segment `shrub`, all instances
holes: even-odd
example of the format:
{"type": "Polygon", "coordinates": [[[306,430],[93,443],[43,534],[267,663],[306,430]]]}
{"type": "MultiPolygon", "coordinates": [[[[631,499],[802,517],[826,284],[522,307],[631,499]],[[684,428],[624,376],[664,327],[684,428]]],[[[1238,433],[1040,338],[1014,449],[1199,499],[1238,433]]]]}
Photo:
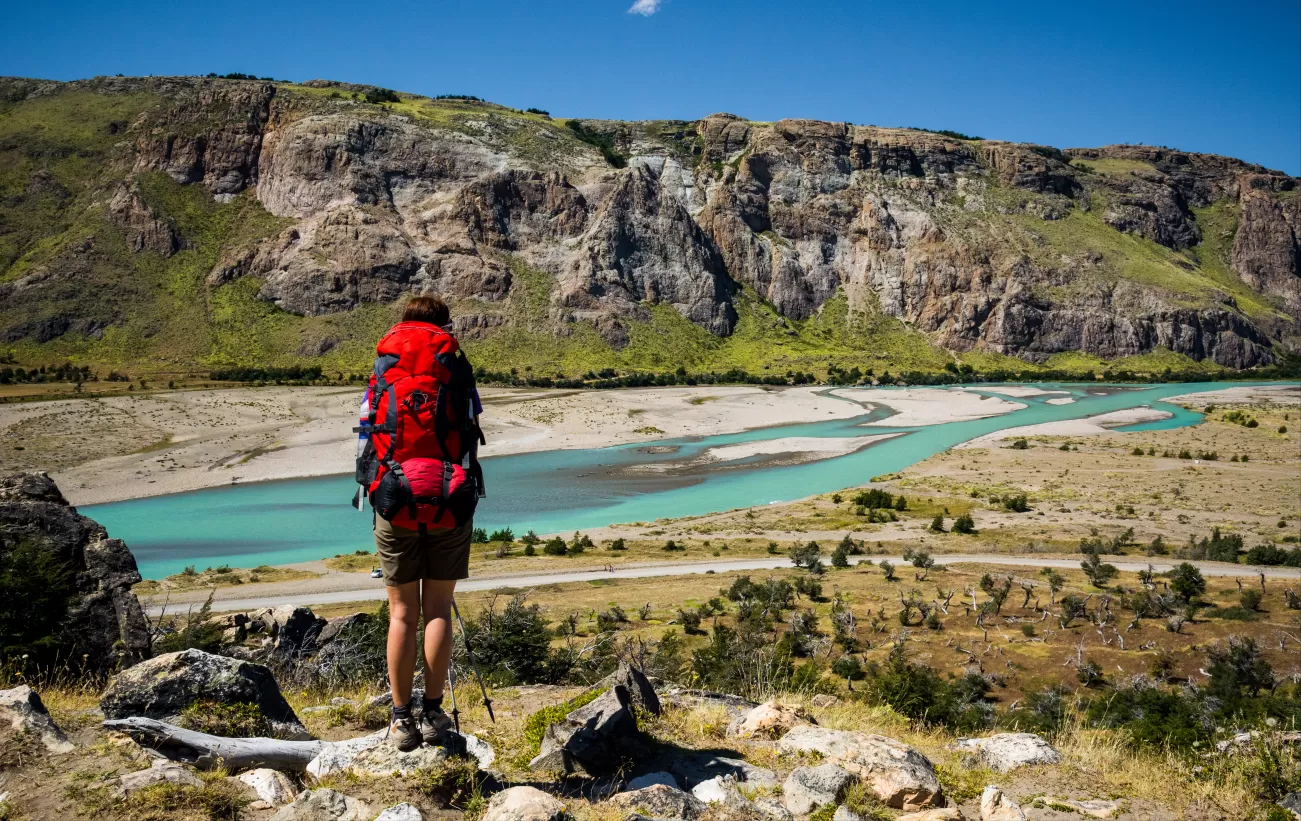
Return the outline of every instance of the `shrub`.
{"type": "Polygon", "coordinates": [[[888,581],[892,581],[896,578],[894,565],[888,561],[884,559],[880,561],[879,565],[884,577],[888,581]]]}
{"type": "Polygon", "coordinates": [[[523,594],[511,597],[501,612],[497,612],[495,599],[483,608],[478,616],[467,621],[466,630],[483,674],[489,682],[505,686],[520,683],[555,683],[557,665],[552,664],[551,636],[536,604],[528,605],[523,594]]]}
{"type": "Polygon", "coordinates": [[[1103,563],[1097,553],[1087,553],[1081,564],[1081,568],[1092,585],[1099,588],[1105,588],[1118,573],[1118,569],[1114,565],[1103,563]]]}
{"type": "Polygon", "coordinates": [[[681,552],[686,550],[685,545],[680,545],[673,540],[667,540],[662,549],[669,552],[681,552]]]}
{"type": "Polygon", "coordinates": [[[815,542],[811,541],[803,545],[795,545],[790,552],[792,563],[795,567],[805,569],[815,574],[823,572],[820,546],[815,542]]]}
{"type": "Polygon", "coordinates": [[[20,539],[7,550],[0,548],[0,658],[15,659],[27,654],[39,664],[53,662],[67,640],[59,635],[73,591],[71,577],[66,567],[55,558],[51,552],[32,541],[20,539]]]}
{"type": "Polygon", "coordinates": [[[609,549],[613,551],[622,551],[627,550],[625,540],[622,538],[618,538],[610,542],[609,549]]]}
{"type": "Polygon", "coordinates": [[[513,543],[515,539],[512,529],[508,527],[502,529],[496,530],[492,532],[487,541],[492,542],[498,542],[513,543]]]}
{"type": "Polygon", "coordinates": [[[554,537],[543,544],[543,551],[545,555],[560,556],[566,555],[568,551],[568,547],[563,539],[559,537],[554,537]]]}
{"type": "Polygon", "coordinates": [[[383,88],[373,88],[365,91],[365,97],[366,101],[373,104],[386,103],[395,103],[400,102],[400,98],[394,91],[383,88]]]}
{"type": "Polygon", "coordinates": [[[870,488],[857,494],[853,500],[854,505],[868,509],[883,509],[893,507],[896,503],[894,497],[888,492],[875,488],[870,488]]]}
{"type": "Polygon", "coordinates": [[[476,527],[472,529],[471,542],[478,544],[484,544],[488,543],[489,539],[487,531],[484,528],[476,527]]]}
{"type": "Polygon", "coordinates": [[[683,610],[678,610],[678,620],[687,634],[696,634],[701,632],[700,627],[702,619],[700,615],[697,611],[683,610]]]}
{"type": "Polygon", "coordinates": [[[523,549],[523,554],[530,557],[536,555],[536,549],[533,543],[526,543],[523,549]]]}
{"type": "Polygon", "coordinates": [[[833,552],[831,560],[832,566],[838,568],[845,568],[849,566],[849,550],[842,541],[833,552]]]}
{"type": "Polygon", "coordinates": [[[1249,611],[1255,611],[1259,610],[1263,596],[1260,590],[1248,587],[1242,590],[1239,596],[1240,606],[1249,611]]]}
{"type": "Polygon", "coordinates": [[[975,528],[973,518],[968,514],[962,514],[955,519],[952,531],[953,533],[971,535],[977,532],[975,528]]]}
{"type": "Polygon", "coordinates": [[[541,542],[541,540],[533,530],[529,530],[524,536],[520,537],[521,542],[527,545],[535,545],[541,542]]]}
{"type": "Polygon", "coordinates": [[[990,686],[982,676],[973,674],[954,681],[946,680],[930,667],[910,661],[902,644],[895,644],[883,666],[869,662],[867,673],[869,700],[888,705],[898,713],[922,724],[943,726],[954,731],[974,730],[988,725],[990,714],[984,701],[990,686]]]}
{"type": "Polygon", "coordinates": [[[1029,447],[1028,441],[1024,438],[1020,438],[1012,442],[1011,449],[1024,450],[1028,449],[1029,447]]]}
{"type": "Polygon", "coordinates": [[[1101,665],[1094,660],[1089,660],[1080,664],[1077,669],[1077,677],[1081,684],[1087,687],[1097,687],[1105,684],[1105,677],[1101,665]]]}
{"type": "Polygon", "coordinates": [[[945,531],[943,515],[937,515],[932,520],[929,526],[929,531],[937,533],[944,533],[945,531]]]}

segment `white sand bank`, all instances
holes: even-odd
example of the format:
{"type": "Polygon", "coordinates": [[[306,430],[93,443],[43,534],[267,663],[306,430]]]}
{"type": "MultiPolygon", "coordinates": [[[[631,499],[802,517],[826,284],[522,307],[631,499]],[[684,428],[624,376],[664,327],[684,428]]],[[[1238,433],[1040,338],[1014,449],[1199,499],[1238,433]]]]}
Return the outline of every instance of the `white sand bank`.
{"type": "Polygon", "coordinates": [[[1067,420],[1010,428],[982,436],[959,445],[955,449],[995,447],[1005,440],[1047,435],[1062,436],[1085,436],[1114,433],[1112,428],[1171,418],[1171,413],[1146,407],[1138,407],[1075,420],[1067,420]]]}

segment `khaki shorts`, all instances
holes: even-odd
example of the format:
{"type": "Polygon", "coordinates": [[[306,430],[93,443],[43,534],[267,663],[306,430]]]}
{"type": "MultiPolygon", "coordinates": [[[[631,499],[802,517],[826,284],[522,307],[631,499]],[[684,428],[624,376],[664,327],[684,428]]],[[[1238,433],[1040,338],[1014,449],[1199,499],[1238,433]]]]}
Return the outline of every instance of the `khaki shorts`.
{"type": "Polygon", "coordinates": [[[396,526],[376,515],[374,530],[376,546],[386,585],[394,586],[425,579],[438,580],[458,580],[467,578],[472,531],[472,521],[458,527],[430,529],[423,539],[417,530],[396,526]]]}

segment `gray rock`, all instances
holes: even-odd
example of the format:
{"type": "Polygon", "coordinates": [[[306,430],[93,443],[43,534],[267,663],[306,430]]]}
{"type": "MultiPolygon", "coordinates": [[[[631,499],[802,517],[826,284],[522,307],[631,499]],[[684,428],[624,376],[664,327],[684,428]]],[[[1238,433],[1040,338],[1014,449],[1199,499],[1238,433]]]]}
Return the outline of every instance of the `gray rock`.
{"type": "MultiPolygon", "coordinates": [[[[401,752],[387,739],[387,730],[379,730],[370,734],[326,745],[317,757],[307,764],[306,772],[315,778],[348,772],[359,774],[387,775],[397,772],[407,776],[418,769],[437,765],[447,760],[450,752],[443,746],[433,747],[423,746],[406,753],[401,752]]],[[[465,734],[464,750],[483,768],[487,768],[496,758],[492,747],[476,737],[465,734]]]]}
{"type": "Polygon", "coordinates": [[[409,803],[402,803],[388,808],[383,811],[376,817],[375,821],[424,821],[424,816],[420,809],[409,803]]]}
{"type": "Polygon", "coordinates": [[[270,670],[262,665],[211,654],[197,649],[190,649],[160,656],[124,670],[112,679],[100,701],[101,708],[107,718],[116,719],[138,716],[173,722],[188,707],[197,702],[210,701],[222,704],[252,704],[257,706],[276,734],[288,739],[304,739],[310,737],[283,696],[270,670]]]}
{"type": "Polygon", "coordinates": [[[188,786],[201,786],[203,782],[187,766],[157,758],[147,769],[122,775],[119,779],[119,785],[116,791],[117,795],[122,796],[155,784],[170,783],[188,786]]]}
{"type": "Polygon", "coordinates": [[[679,787],[678,780],[670,773],[661,771],[646,774],[639,776],[628,781],[625,787],[625,791],[634,791],[657,784],[661,784],[677,788],[679,787]]]}
{"type": "Polygon", "coordinates": [[[25,684],[0,692],[0,722],[8,722],[13,730],[31,733],[40,738],[47,751],[56,754],[71,752],[75,747],[56,724],[44,706],[38,693],[25,684]]]}
{"type": "Polygon", "coordinates": [[[662,711],[660,701],[652,684],[642,671],[626,663],[621,661],[613,677],[613,684],[623,686],[628,692],[630,707],[652,715],[659,715],[662,711]]]}
{"type": "Polygon", "coordinates": [[[893,808],[913,811],[944,803],[941,787],[932,763],[920,751],[894,739],[870,733],[835,730],[812,726],[801,726],[793,729],[782,738],[778,746],[781,754],[817,753],[860,778],[882,802],[893,808]]]}
{"type": "Polygon", "coordinates": [[[291,803],[294,799],[298,791],[296,787],[286,774],[276,770],[265,768],[260,768],[240,773],[236,779],[251,788],[261,801],[265,802],[268,807],[275,807],[291,803]]]}
{"type": "Polygon", "coordinates": [[[109,538],[106,529],[91,519],[80,515],[64,498],[53,480],[46,473],[15,473],[0,479],[0,553],[6,553],[20,542],[29,542],[68,570],[72,588],[66,615],[52,637],[63,658],[83,659],[93,672],[106,673],[148,657],[150,646],[147,626],[139,601],[130,588],[141,579],[134,557],[121,540],[109,538]]]}
{"type": "Polygon", "coordinates": [[[992,769],[1004,773],[1021,766],[1048,765],[1060,763],[1062,759],[1061,754],[1040,736],[1030,733],[1001,733],[986,737],[958,739],[955,745],[956,749],[973,751],[992,769]]]}
{"type": "Polygon", "coordinates": [[[999,786],[989,785],[983,789],[980,801],[980,807],[981,821],[1026,821],[1025,814],[1018,804],[1005,795],[999,786]]]}
{"type": "Polygon", "coordinates": [[[1285,796],[1279,803],[1280,806],[1290,811],[1299,819],[1301,819],[1301,791],[1294,791],[1285,796]]]}
{"type": "Polygon", "coordinates": [[[369,623],[372,618],[369,613],[361,612],[329,619],[316,637],[316,646],[323,648],[330,644],[341,634],[353,627],[369,623]]]}
{"type": "Polygon", "coordinates": [[[278,628],[276,632],[274,652],[288,660],[310,654],[317,649],[316,639],[326,625],[326,620],[317,617],[309,608],[300,606],[285,606],[274,609],[272,617],[278,628]]]}
{"type": "Polygon", "coordinates": [[[832,821],[864,821],[863,817],[849,808],[848,806],[842,805],[836,807],[832,821]]]}
{"type": "Polygon", "coordinates": [[[517,786],[505,790],[494,795],[490,800],[486,811],[481,821],[564,821],[566,812],[564,804],[551,795],[531,786],[517,786]]]}
{"type": "Polygon", "coordinates": [[[753,800],[752,805],[757,812],[772,821],[793,821],[794,817],[779,798],[764,796],[753,800]]]}
{"type": "Polygon", "coordinates": [[[750,807],[750,802],[741,792],[735,779],[731,776],[717,776],[694,786],[691,791],[692,795],[706,804],[715,804],[734,809],[744,809],[750,807]]]}
{"type": "Polygon", "coordinates": [[[806,815],[823,806],[838,803],[843,797],[845,792],[855,779],[853,775],[835,764],[827,763],[814,767],[800,767],[791,772],[783,786],[783,794],[786,806],[795,815],[806,815]]]}
{"type": "Polygon", "coordinates": [[[320,788],[300,793],[291,804],[284,806],[271,817],[270,821],[369,821],[371,814],[370,808],[362,802],[330,789],[320,788]]]}
{"type": "Polygon", "coordinates": [[[622,683],[616,685],[591,702],[568,714],[566,718],[549,726],[542,741],[540,752],[529,764],[533,769],[598,776],[614,771],[636,743],[638,732],[628,689],[622,683]]]}
{"type": "Polygon", "coordinates": [[[693,821],[705,811],[706,805],[691,794],[667,785],[659,784],[633,791],[618,793],[606,802],[616,808],[660,819],[682,819],[682,821],[693,821]]]}

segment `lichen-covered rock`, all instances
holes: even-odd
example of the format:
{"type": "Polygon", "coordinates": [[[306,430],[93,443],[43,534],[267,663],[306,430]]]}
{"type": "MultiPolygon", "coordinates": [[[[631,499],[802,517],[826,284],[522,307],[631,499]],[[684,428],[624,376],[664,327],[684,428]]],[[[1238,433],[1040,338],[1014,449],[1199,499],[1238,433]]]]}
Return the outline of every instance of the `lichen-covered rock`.
{"type": "Polygon", "coordinates": [[[150,644],[142,608],[130,587],[141,580],[134,558],[122,540],[109,538],[104,528],[69,505],[47,473],[15,473],[0,479],[0,553],[7,553],[23,542],[33,545],[70,572],[71,592],[66,615],[53,638],[62,658],[82,659],[92,672],[106,672],[148,657],[150,644]]]}
{"type": "Polygon", "coordinates": [[[1011,799],[998,786],[990,785],[985,787],[981,795],[980,804],[981,821],[1026,821],[1026,815],[1017,803],[1011,799]]]}
{"type": "Polygon", "coordinates": [[[37,692],[27,685],[20,686],[0,691],[0,722],[8,722],[12,729],[33,734],[38,737],[49,752],[59,754],[70,752],[76,748],[57,725],[47,711],[37,692]]]}
{"type": "Polygon", "coordinates": [[[714,804],[733,809],[748,809],[751,803],[741,792],[734,777],[729,775],[715,777],[697,784],[691,790],[692,795],[706,804],[714,804]]]}
{"type": "Polygon", "coordinates": [[[1000,733],[987,737],[958,739],[955,745],[956,749],[973,751],[992,769],[1004,773],[1021,766],[1049,765],[1060,763],[1062,755],[1042,737],[1031,733],[1000,733]]]}
{"type": "Polygon", "coordinates": [[[800,767],[792,771],[783,785],[783,796],[787,808],[795,815],[806,815],[823,806],[838,803],[855,778],[852,774],[835,764],[828,763],[813,767],[800,767]]]}
{"type": "Polygon", "coordinates": [[[616,808],[630,812],[636,812],[652,818],[667,819],[680,819],[684,821],[693,821],[705,811],[706,805],[694,796],[676,788],[662,784],[658,784],[638,790],[619,793],[611,797],[607,803],[616,808]]]}
{"type": "Polygon", "coordinates": [[[721,776],[727,776],[752,788],[763,787],[778,787],[782,782],[775,771],[749,763],[743,759],[705,753],[693,753],[684,752],[675,756],[670,769],[687,787],[721,776]]]}
{"type": "Polygon", "coordinates": [[[942,789],[932,763],[916,749],[888,737],[868,733],[827,729],[813,726],[801,726],[791,730],[779,741],[779,750],[784,754],[817,753],[860,778],[882,802],[896,809],[915,810],[943,804],[942,789]]]}
{"type": "Polygon", "coordinates": [[[372,812],[367,804],[331,789],[318,788],[300,793],[291,804],[284,806],[271,817],[270,821],[369,821],[372,812]]]}
{"type": "Polygon", "coordinates": [[[157,758],[148,769],[125,774],[119,777],[116,793],[120,796],[129,794],[135,791],[158,784],[167,783],[189,786],[201,786],[202,782],[188,766],[157,758]]]}
{"type": "Polygon", "coordinates": [[[482,821],[563,821],[565,817],[565,805],[550,794],[530,786],[516,786],[493,795],[483,816],[482,821]]]}
{"type": "Polygon", "coordinates": [[[796,726],[804,724],[816,724],[803,708],[798,705],[783,704],[773,699],[754,708],[729,724],[727,734],[733,737],[750,738],[758,736],[776,739],[796,726]]]}
{"type": "Polygon", "coordinates": [[[273,675],[265,666],[211,654],[197,649],[189,649],[159,656],[126,669],[113,677],[100,700],[100,707],[108,719],[118,719],[138,716],[174,722],[189,706],[199,702],[255,705],[277,735],[292,739],[309,736],[283,696],[273,675]]]}

